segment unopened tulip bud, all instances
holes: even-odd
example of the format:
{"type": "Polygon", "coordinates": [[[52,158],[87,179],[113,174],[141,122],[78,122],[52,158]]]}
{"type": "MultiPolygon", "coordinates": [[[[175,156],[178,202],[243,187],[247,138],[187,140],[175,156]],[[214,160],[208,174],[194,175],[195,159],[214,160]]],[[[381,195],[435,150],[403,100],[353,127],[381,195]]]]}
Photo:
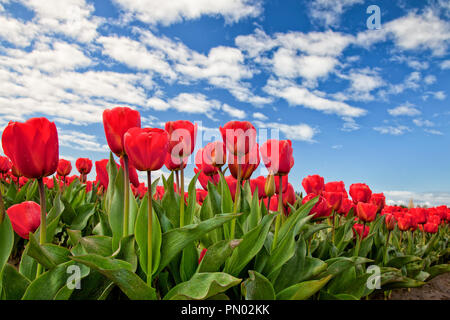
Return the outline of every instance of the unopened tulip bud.
{"type": "Polygon", "coordinates": [[[271,173],[267,176],[265,186],[265,193],[267,197],[270,197],[274,195],[276,186],[275,185],[275,179],[273,174],[271,173]]]}

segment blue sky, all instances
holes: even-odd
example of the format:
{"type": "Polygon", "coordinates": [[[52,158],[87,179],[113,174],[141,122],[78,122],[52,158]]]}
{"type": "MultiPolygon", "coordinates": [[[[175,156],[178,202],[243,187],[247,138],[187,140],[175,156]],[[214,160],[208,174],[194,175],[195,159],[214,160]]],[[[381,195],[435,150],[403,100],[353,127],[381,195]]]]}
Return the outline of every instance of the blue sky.
{"type": "MultiPolygon", "coordinates": [[[[450,3],[444,0],[410,1],[317,0],[311,1],[289,0],[264,1],[254,0],[181,0],[161,1],[105,0],[99,1],[77,0],[0,0],[0,127],[4,128],[9,120],[23,121],[33,116],[45,116],[56,122],[60,138],[61,156],[73,161],[80,156],[98,160],[109,156],[101,120],[102,111],[113,106],[129,106],[140,110],[145,126],[162,127],[167,120],[186,119],[200,123],[203,129],[199,134],[205,145],[211,135],[219,135],[216,128],[231,120],[249,120],[259,129],[280,129],[280,138],[293,140],[295,163],[289,180],[300,192],[303,176],[320,173],[328,181],[343,180],[347,187],[354,182],[367,182],[375,192],[384,192],[391,203],[407,203],[411,197],[418,203],[450,205],[450,130],[450,71],[450,3]],[[381,14],[381,30],[368,29],[366,22],[370,15],[365,12],[370,4],[379,6],[381,14]]],[[[188,177],[194,175],[190,164],[188,177]]]]}

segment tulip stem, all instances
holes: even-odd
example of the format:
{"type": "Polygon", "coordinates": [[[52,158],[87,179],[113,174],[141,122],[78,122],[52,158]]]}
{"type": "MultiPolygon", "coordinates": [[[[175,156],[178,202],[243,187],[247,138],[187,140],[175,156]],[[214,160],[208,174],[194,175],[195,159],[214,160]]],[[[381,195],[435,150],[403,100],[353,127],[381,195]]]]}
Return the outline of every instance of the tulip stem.
{"type": "Polygon", "coordinates": [[[180,227],[183,227],[185,222],[184,219],[185,214],[184,199],[184,170],[182,167],[180,171],[180,176],[181,180],[179,188],[180,190],[180,227]]]}
{"type": "MultiPolygon", "coordinates": [[[[43,180],[42,178],[38,178],[38,183],[40,199],[41,218],[40,225],[40,245],[43,245],[46,241],[46,230],[47,226],[46,221],[46,201],[45,190],[43,180]]],[[[43,266],[40,264],[38,264],[37,269],[36,278],[37,278],[42,274],[43,270],[43,266]]]]}
{"type": "Polygon", "coordinates": [[[387,236],[384,251],[385,249],[384,253],[383,262],[384,266],[387,262],[388,247],[391,233],[391,230],[389,230],[387,236]]]}
{"type": "Polygon", "coordinates": [[[270,215],[270,206],[271,198],[273,197],[269,196],[271,197],[268,197],[268,204],[267,211],[270,215]]]}
{"type": "Polygon", "coordinates": [[[272,253],[275,248],[277,244],[277,239],[282,217],[283,211],[283,190],[282,177],[283,176],[279,175],[279,190],[278,209],[279,212],[276,218],[275,227],[275,231],[273,240],[272,245],[272,253]]]}
{"type": "Polygon", "coordinates": [[[147,171],[148,191],[148,230],[147,235],[148,235],[147,239],[148,253],[147,251],[148,257],[147,279],[147,283],[150,287],[151,286],[152,276],[152,271],[153,273],[152,266],[152,227],[153,223],[152,210],[152,206],[151,175],[151,171],[147,171]]]}
{"type": "Polygon", "coordinates": [[[336,225],[335,227],[336,221],[336,213],[334,209],[332,209],[332,242],[334,245],[335,237],[335,231],[336,225]]]}
{"type": "MultiPolygon", "coordinates": [[[[233,213],[236,214],[238,209],[238,203],[240,202],[241,186],[241,165],[238,159],[237,172],[237,180],[235,196],[234,208],[233,213]]],[[[234,239],[235,235],[236,218],[233,218],[231,222],[231,224],[230,239],[234,239]]]]}
{"type": "Polygon", "coordinates": [[[124,207],[123,228],[123,237],[124,237],[128,236],[129,224],[129,198],[130,196],[129,191],[130,187],[129,176],[129,166],[128,159],[127,155],[123,155],[124,169],[124,174],[123,172],[124,178],[124,207]]]}
{"type": "Polygon", "coordinates": [[[179,171],[177,170],[175,171],[176,179],[177,188],[176,191],[179,195],[180,193],[180,184],[179,171]]]}

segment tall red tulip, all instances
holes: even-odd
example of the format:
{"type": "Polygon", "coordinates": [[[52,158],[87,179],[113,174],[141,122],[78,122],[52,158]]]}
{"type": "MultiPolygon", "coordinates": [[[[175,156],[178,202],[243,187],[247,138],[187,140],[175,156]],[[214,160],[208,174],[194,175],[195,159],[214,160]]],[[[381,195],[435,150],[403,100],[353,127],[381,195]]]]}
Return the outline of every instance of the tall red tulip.
{"type": "MultiPolygon", "coordinates": [[[[313,215],[315,219],[316,218],[327,217],[332,213],[332,209],[325,198],[324,197],[320,195],[318,200],[314,206],[309,213],[309,215],[313,215]]],[[[317,197],[317,195],[312,193],[310,193],[305,197],[303,198],[302,203],[303,204],[304,204],[316,197],[317,197]]]]}
{"type": "MultiPolygon", "coordinates": [[[[109,161],[108,159],[102,159],[104,160],[96,161],[95,163],[97,178],[98,182],[100,182],[100,185],[103,186],[103,187],[105,191],[108,187],[109,183],[109,178],[107,170],[107,165],[109,161]]],[[[118,167],[117,163],[116,164],[118,167]]]]}
{"type": "Polygon", "coordinates": [[[86,175],[90,173],[93,165],[92,161],[88,158],[78,158],[76,161],[76,167],[80,174],[84,174],[86,175]]]}
{"type": "Polygon", "coordinates": [[[207,144],[204,149],[204,153],[203,157],[205,162],[215,167],[220,168],[225,164],[227,160],[226,147],[224,143],[220,141],[216,141],[207,144]]]}
{"type": "Polygon", "coordinates": [[[104,110],[103,115],[103,123],[106,137],[109,147],[113,153],[120,157],[125,154],[124,145],[124,135],[130,128],[137,127],[141,127],[141,120],[140,113],[137,111],[127,107],[116,107],[112,109],[108,109],[104,110]]]}
{"type": "Polygon", "coordinates": [[[37,203],[30,201],[26,201],[12,206],[7,210],[7,213],[14,231],[21,237],[25,239],[29,239],[29,232],[34,233],[39,226],[41,221],[40,213],[41,209],[37,203]]]}
{"type": "Polygon", "coordinates": [[[381,212],[385,205],[386,205],[385,201],[385,197],[383,193],[373,193],[371,196],[370,202],[373,204],[377,205],[378,209],[377,212],[381,212]]]}
{"type": "Polygon", "coordinates": [[[360,224],[354,224],[352,229],[353,231],[353,232],[355,239],[357,234],[358,236],[358,238],[362,240],[368,236],[370,229],[370,228],[371,227],[360,224]]]}
{"type": "Polygon", "coordinates": [[[324,188],[324,178],[318,175],[310,175],[306,177],[302,180],[302,185],[304,189],[307,194],[313,193],[314,194],[319,195],[323,192],[324,188]]]}
{"type": "Polygon", "coordinates": [[[72,169],[72,166],[70,161],[64,159],[60,159],[58,165],[57,170],[57,174],[62,177],[65,177],[69,175],[72,169]]]}
{"type": "Polygon", "coordinates": [[[265,189],[266,179],[264,176],[260,176],[255,179],[250,179],[250,186],[252,194],[254,194],[256,190],[257,188],[258,190],[258,198],[261,199],[266,197],[265,189]]]}
{"type": "Polygon", "coordinates": [[[33,118],[23,123],[11,121],[3,131],[2,140],[3,149],[5,153],[20,172],[24,176],[28,178],[41,178],[54,174],[58,166],[59,156],[59,147],[57,130],[54,123],[45,118],[33,118]]]}
{"type": "Polygon", "coordinates": [[[208,182],[210,182],[215,185],[217,185],[218,184],[220,179],[220,175],[218,174],[210,176],[206,176],[203,172],[201,168],[201,167],[196,166],[198,167],[194,168],[194,172],[196,175],[199,171],[200,173],[198,179],[198,180],[203,188],[204,190],[208,190],[208,182]]]}
{"type": "Polygon", "coordinates": [[[366,222],[371,222],[375,220],[378,208],[376,205],[370,203],[358,202],[356,206],[357,215],[360,220],[366,222]]]}
{"type": "Polygon", "coordinates": [[[242,180],[248,180],[260,164],[260,160],[258,144],[255,144],[252,150],[245,155],[240,157],[231,155],[229,161],[229,168],[230,172],[235,179],[242,180]],[[240,178],[239,175],[239,169],[240,171],[240,178]]]}
{"type": "Polygon", "coordinates": [[[270,173],[283,176],[287,175],[290,171],[294,164],[293,151],[292,144],[291,140],[276,140],[272,139],[267,141],[262,145],[260,150],[262,156],[263,162],[270,173]]]}
{"type": "Polygon", "coordinates": [[[242,156],[246,154],[252,150],[256,143],[256,129],[250,122],[246,121],[231,121],[219,128],[225,145],[229,152],[235,156],[242,156]]]}
{"type": "Polygon", "coordinates": [[[344,198],[348,198],[348,196],[347,192],[345,188],[345,185],[343,181],[333,181],[325,184],[324,189],[324,191],[331,192],[342,192],[344,198]]]}
{"type": "Polygon", "coordinates": [[[206,152],[205,148],[202,148],[198,150],[195,158],[195,162],[198,168],[201,168],[203,173],[207,176],[210,176],[218,174],[218,168],[212,165],[212,162],[207,159],[206,152]]]}
{"type": "Polygon", "coordinates": [[[174,157],[184,158],[190,156],[193,152],[195,147],[198,125],[185,120],[179,120],[177,121],[170,121],[165,124],[165,129],[169,135],[169,153],[174,157]]]}
{"type": "Polygon", "coordinates": [[[6,174],[11,168],[11,163],[8,157],[6,157],[0,156],[0,173],[2,174],[6,174]]]}
{"type": "Polygon", "coordinates": [[[357,183],[350,185],[349,194],[356,205],[358,202],[365,202],[365,203],[369,202],[371,198],[372,192],[369,187],[366,184],[362,183],[357,183]]]}

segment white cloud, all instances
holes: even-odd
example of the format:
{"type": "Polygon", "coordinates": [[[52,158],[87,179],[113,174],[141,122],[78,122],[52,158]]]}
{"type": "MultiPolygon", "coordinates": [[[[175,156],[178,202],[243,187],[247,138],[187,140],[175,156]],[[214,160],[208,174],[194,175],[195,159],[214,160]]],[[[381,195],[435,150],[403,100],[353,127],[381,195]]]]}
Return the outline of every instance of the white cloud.
{"type": "Polygon", "coordinates": [[[31,22],[23,22],[17,19],[2,15],[0,15],[0,26],[1,24],[0,33],[0,39],[21,47],[25,47],[29,45],[34,37],[37,35],[39,30],[37,25],[31,22]]]}
{"type": "Polygon", "coordinates": [[[434,206],[445,205],[450,206],[450,193],[440,192],[423,192],[401,191],[383,191],[386,197],[386,201],[388,205],[408,205],[410,200],[412,199],[415,206],[422,206],[424,205],[430,207],[434,206]]]}
{"type": "Polygon", "coordinates": [[[58,127],[58,137],[60,146],[64,147],[68,147],[73,149],[85,151],[103,152],[109,152],[109,148],[106,144],[102,144],[97,141],[97,136],[83,133],[81,132],[70,130],[63,130],[58,127]]]}
{"type": "Polygon", "coordinates": [[[411,130],[409,127],[401,125],[397,125],[399,126],[385,126],[375,127],[373,128],[374,130],[379,132],[382,134],[398,135],[402,135],[406,132],[412,131],[411,130]]]}
{"type": "Polygon", "coordinates": [[[313,19],[319,22],[325,26],[335,26],[339,24],[341,16],[348,8],[356,4],[364,3],[364,0],[314,0],[310,5],[310,14],[313,19]]]}
{"type": "Polygon", "coordinates": [[[258,120],[264,121],[268,119],[268,117],[262,113],[258,112],[254,112],[256,113],[253,113],[253,118],[257,119],[258,120]]]}
{"type": "Polygon", "coordinates": [[[434,75],[429,75],[424,78],[424,82],[428,85],[430,85],[436,82],[437,79],[436,78],[434,75]]]}
{"type": "Polygon", "coordinates": [[[308,89],[291,82],[279,80],[269,79],[264,90],[274,96],[285,99],[290,105],[297,106],[302,106],[329,114],[335,114],[346,117],[359,117],[365,115],[367,111],[363,109],[351,106],[343,102],[331,100],[318,95],[318,92],[314,93],[310,92],[308,89]]]}
{"type": "Polygon", "coordinates": [[[246,115],[245,111],[232,107],[227,104],[223,104],[222,108],[224,112],[228,113],[231,117],[239,119],[243,119],[247,116],[246,115]]]}
{"type": "Polygon", "coordinates": [[[278,129],[284,134],[287,139],[299,141],[315,142],[313,138],[319,131],[319,130],[310,126],[306,124],[289,125],[287,124],[272,122],[268,122],[270,123],[259,121],[258,120],[254,122],[257,127],[261,128],[265,128],[278,129]]]}
{"type": "Polygon", "coordinates": [[[444,61],[440,64],[440,67],[443,69],[450,69],[450,60],[446,60],[444,61]]]}
{"type": "Polygon", "coordinates": [[[430,134],[437,135],[443,135],[443,133],[441,131],[433,129],[424,129],[425,132],[430,134]]]}
{"type": "Polygon", "coordinates": [[[388,113],[393,116],[415,116],[421,114],[421,111],[409,104],[403,104],[405,105],[401,105],[392,109],[388,109],[388,113]]]}
{"type": "Polygon", "coordinates": [[[450,41],[450,21],[441,20],[432,10],[427,10],[421,14],[411,12],[407,15],[383,24],[383,28],[379,30],[369,30],[361,32],[357,35],[357,43],[363,46],[368,47],[377,42],[384,41],[389,38],[393,39],[397,47],[402,50],[414,50],[429,49],[435,55],[440,56],[445,54],[450,41]]]}
{"type": "Polygon", "coordinates": [[[151,24],[161,24],[165,26],[185,20],[190,20],[197,19],[204,15],[211,16],[223,16],[227,23],[236,22],[246,17],[256,17],[263,11],[259,1],[249,0],[217,0],[213,1],[205,0],[172,0],[168,1],[152,0],[143,1],[127,0],[114,0],[120,7],[131,14],[136,18],[144,22],[151,24]]]}
{"type": "Polygon", "coordinates": [[[414,119],[413,122],[416,126],[423,127],[433,127],[434,125],[434,123],[432,121],[428,120],[418,119],[414,119]]]}

